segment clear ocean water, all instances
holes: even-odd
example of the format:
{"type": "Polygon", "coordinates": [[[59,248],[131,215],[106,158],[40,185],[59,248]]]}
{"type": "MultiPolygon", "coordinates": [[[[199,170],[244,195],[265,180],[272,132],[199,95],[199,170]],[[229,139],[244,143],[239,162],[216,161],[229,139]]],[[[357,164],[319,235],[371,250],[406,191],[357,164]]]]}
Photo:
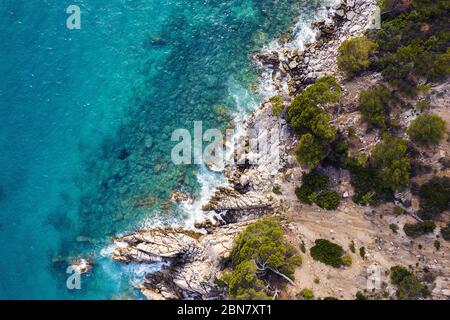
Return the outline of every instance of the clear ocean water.
{"type": "Polygon", "coordinates": [[[105,254],[113,236],[147,225],[181,223],[190,213],[175,207],[167,200],[173,190],[186,191],[199,198],[206,189],[199,184],[199,168],[195,166],[175,166],[170,162],[171,134],[175,128],[193,129],[193,120],[202,120],[205,127],[224,128],[235,113],[248,111],[259,97],[255,89],[259,76],[249,57],[252,52],[291,31],[301,11],[305,20],[316,11],[320,1],[293,0],[0,0],[0,299],[114,299],[141,298],[129,283],[144,272],[137,266],[121,266],[111,261],[105,254]],[[66,283],[68,262],[79,256],[87,257],[95,263],[92,273],[82,277],[81,290],[67,290],[66,283]],[[67,30],[65,9],[73,3],[81,8],[81,30],[67,30]]]}

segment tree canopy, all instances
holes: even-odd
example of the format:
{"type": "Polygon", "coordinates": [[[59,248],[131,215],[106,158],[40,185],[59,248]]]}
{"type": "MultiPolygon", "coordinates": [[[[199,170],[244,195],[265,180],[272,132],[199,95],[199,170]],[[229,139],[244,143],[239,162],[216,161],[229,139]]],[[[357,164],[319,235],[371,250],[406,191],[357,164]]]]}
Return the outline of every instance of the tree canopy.
{"type": "Polygon", "coordinates": [[[425,146],[437,144],[442,140],[445,134],[446,128],[446,123],[442,118],[437,115],[433,114],[422,114],[424,115],[419,115],[416,119],[412,121],[407,130],[408,135],[410,136],[411,140],[420,145],[425,146]]]}
{"type": "Polygon", "coordinates": [[[337,61],[339,69],[344,72],[347,77],[352,78],[360,72],[367,69],[370,64],[369,56],[377,49],[378,45],[364,36],[360,37],[354,38],[344,41],[341,45],[339,49],[337,61]]]}

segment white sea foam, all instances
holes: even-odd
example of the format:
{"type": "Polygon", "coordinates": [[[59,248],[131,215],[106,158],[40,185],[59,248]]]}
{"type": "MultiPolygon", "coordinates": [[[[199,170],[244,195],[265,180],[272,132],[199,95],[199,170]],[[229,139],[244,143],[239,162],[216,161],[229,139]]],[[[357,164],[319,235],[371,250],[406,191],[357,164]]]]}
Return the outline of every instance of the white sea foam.
{"type": "MultiPolygon", "coordinates": [[[[278,90],[272,76],[273,70],[270,68],[264,67],[258,85],[256,95],[240,85],[232,79],[228,82],[229,95],[233,100],[236,110],[234,114],[235,133],[231,140],[234,147],[238,139],[245,133],[244,126],[245,120],[250,112],[255,111],[260,105],[262,99],[274,96],[279,90],[284,93],[288,93],[288,85],[286,81],[282,81],[278,90]]],[[[212,219],[217,214],[210,212],[203,212],[202,207],[211,197],[218,186],[227,186],[228,182],[222,174],[210,170],[203,165],[197,173],[197,179],[201,189],[199,197],[192,202],[184,202],[181,205],[185,218],[183,225],[186,228],[194,228],[195,222],[207,219],[212,219]]],[[[274,52],[273,51],[281,52],[283,46],[303,49],[306,43],[316,40],[317,31],[311,27],[311,22],[316,20],[325,19],[332,9],[326,10],[326,2],[332,7],[341,0],[330,0],[325,2],[311,19],[310,13],[300,12],[299,18],[292,31],[293,41],[286,44],[281,45],[279,39],[274,40],[264,47],[262,51],[274,52]]],[[[226,159],[230,159],[234,150],[233,148],[227,148],[226,159]]]]}

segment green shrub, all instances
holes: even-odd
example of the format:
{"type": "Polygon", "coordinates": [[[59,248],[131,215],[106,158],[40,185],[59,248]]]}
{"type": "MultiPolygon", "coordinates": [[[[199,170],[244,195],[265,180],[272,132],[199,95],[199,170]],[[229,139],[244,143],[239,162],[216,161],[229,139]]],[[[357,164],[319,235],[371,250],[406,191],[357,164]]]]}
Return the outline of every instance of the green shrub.
{"type": "Polygon", "coordinates": [[[434,246],[438,252],[440,250],[441,244],[439,240],[435,240],[434,242],[434,246]]]}
{"type": "Polygon", "coordinates": [[[447,227],[441,228],[441,234],[444,239],[444,240],[449,241],[450,241],[450,223],[446,226],[447,227]]]}
{"type": "Polygon", "coordinates": [[[328,123],[331,119],[330,115],[321,108],[324,104],[331,103],[335,103],[339,100],[342,90],[334,77],[324,77],[317,80],[317,82],[307,88],[300,94],[296,96],[288,109],[288,122],[297,133],[312,133],[321,140],[333,140],[336,133],[336,129],[328,123]]]}
{"type": "Polygon", "coordinates": [[[259,268],[270,268],[278,271],[289,277],[293,277],[295,267],[301,265],[301,260],[300,256],[296,255],[296,251],[294,247],[284,242],[284,234],[278,223],[270,219],[266,219],[250,224],[244,231],[239,234],[230,254],[231,261],[235,267],[243,262],[251,260],[255,262],[259,268]]]}
{"type": "Polygon", "coordinates": [[[392,224],[389,225],[390,230],[391,229],[393,233],[397,233],[397,232],[399,228],[397,224],[392,223],[392,224]]]}
{"type": "Polygon", "coordinates": [[[396,206],[395,208],[394,206],[393,213],[398,216],[404,214],[404,209],[398,206],[396,206]]]}
{"type": "Polygon", "coordinates": [[[279,96],[275,96],[271,98],[270,101],[272,105],[272,110],[274,115],[278,117],[280,116],[284,108],[284,103],[281,97],[279,96]]]}
{"type": "Polygon", "coordinates": [[[366,296],[360,291],[358,291],[355,296],[356,298],[356,300],[367,300],[366,296]]]}
{"type": "Polygon", "coordinates": [[[309,300],[314,298],[314,294],[312,290],[305,288],[307,289],[303,289],[300,293],[300,296],[305,299],[308,299],[309,300]]]}
{"type": "Polygon", "coordinates": [[[350,169],[351,171],[351,182],[354,189],[355,193],[352,199],[356,203],[362,205],[371,205],[375,206],[382,200],[386,200],[388,197],[388,190],[385,188],[380,180],[376,170],[373,167],[369,166],[352,165],[350,169]]]}
{"type": "Polygon", "coordinates": [[[390,277],[391,283],[395,285],[399,285],[400,283],[404,278],[404,277],[412,275],[411,274],[411,273],[408,269],[403,266],[402,266],[396,265],[398,266],[391,267],[390,272],[390,277]]]}
{"type": "Polygon", "coordinates": [[[409,182],[411,166],[410,161],[406,154],[408,147],[408,142],[399,138],[391,137],[381,143],[376,145],[372,153],[372,158],[373,164],[377,171],[377,176],[383,187],[396,191],[400,190],[409,182]]]}
{"type": "Polygon", "coordinates": [[[354,241],[352,240],[350,244],[349,243],[349,248],[352,253],[356,253],[356,249],[354,241]]]}
{"type": "Polygon", "coordinates": [[[350,255],[344,255],[342,258],[343,265],[348,266],[350,267],[352,264],[352,259],[350,255]]]}
{"type": "Polygon", "coordinates": [[[338,56],[337,61],[339,69],[344,72],[347,77],[352,78],[360,72],[365,70],[369,67],[370,63],[369,59],[371,54],[377,49],[378,45],[374,42],[370,40],[369,41],[365,36],[361,37],[350,39],[343,42],[339,48],[338,56]]]}
{"type": "Polygon", "coordinates": [[[416,299],[420,297],[425,297],[429,295],[427,288],[419,281],[415,275],[410,275],[404,277],[401,281],[398,286],[397,295],[399,299],[403,300],[416,299]]]}
{"type": "Polygon", "coordinates": [[[407,130],[408,135],[410,136],[411,140],[420,145],[425,146],[437,144],[443,139],[446,129],[446,123],[442,118],[437,115],[433,114],[427,115],[419,115],[416,119],[412,121],[407,130]]]}
{"type": "Polygon", "coordinates": [[[275,194],[280,195],[282,194],[280,186],[277,185],[273,187],[272,192],[275,194]]]}
{"type": "Polygon", "coordinates": [[[416,238],[427,233],[429,233],[433,232],[436,227],[435,223],[432,221],[422,221],[424,222],[419,222],[415,224],[405,224],[404,229],[403,229],[406,235],[413,238],[416,238]]]}
{"type": "Polygon", "coordinates": [[[250,261],[245,261],[239,264],[233,272],[230,278],[229,283],[229,294],[231,299],[236,300],[269,300],[270,298],[265,292],[265,283],[257,277],[257,266],[254,261],[248,260],[250,261]]]}
{"type": "Polygon", "coordinates": [[[338,268],[344,264],[342,258],[344,251],[342,247],[325,239],[317,239],[314,246],[310,250],[311,257],[316,260],[333,267],[338,268]]]}
{"type": "Polygon", "coordinates": [[[317,140],[312,134],[307,133],[307,134],[302,135],[298,145],[295,150],[295,154],[297,159],[300,163],[305,165],[309,168],[314,168],[326,157],[325,148],[321,141],[317,140]]]}
{"type": "Polygon", "coordinates": [[[421,186],[419,193],[420,201],[420,210],[419,215],[424,219],[431,219],[437,216],[445,210],[449,210],[450,206],[450,178],[446,177],[433,177],[431,180],[421,186]]]}
{"type": "Polygon", "coordinates": [[[361,92],[359,99],[360,111],[362,115],[362,119],[369,124],[369,127],[374,127],[382,129],[386,129],[389,123],[390,105],[393,100],[392,94],[390,90],[384,86],[379,86],[377,87],[373,87],[366,91],[361,92]]]}
{"type": "Polygon", "coordinates": [[[320,207],[329,210],[333,210],[337,209],[340,203],[340,198],[341,200],[340,194],[335,191],[326,191],[319,194],[316,199],[316,204],[320,207]]]}
{"type": "Polygon", "coordinates": [[[395,266],[390,268],[390,275],[391,283],[398,286],[397,295],[400,299],[412,299],[420,297],[426,297],[429,293],[426,287],[419,281],[415,275],[403,266],[395,266]]]}
{"type": "Polygon", "coordinates": [[[360,247],[359,252],[360,255],[362,259],[365,259],[366,256],[366,252],[365,247],[360,247]]]}
{"type": "Polygon", "coordinates": [[[297,197],[301,202],[309,204],[313,204],[313,199],[312,195],[315,193],[325,189],[328,185],[329,181],[328,177],[316,171],[312,171],[307,174],[303,174],[302,179],[302,187],[296,188],[295,192],[297,197]]]}
{"type": "Polygon", "coordinates": [[[340,300],[338,298],[330,296],[326,296],[328,297],[324,297],[323,300],[340,300]]]}
{"type": "Polygon", "coordinates": [[[306,248],[305,243],[302,239],[302,242],[300,246],[300,249],[302,253],[306,253],[306,248]]]}

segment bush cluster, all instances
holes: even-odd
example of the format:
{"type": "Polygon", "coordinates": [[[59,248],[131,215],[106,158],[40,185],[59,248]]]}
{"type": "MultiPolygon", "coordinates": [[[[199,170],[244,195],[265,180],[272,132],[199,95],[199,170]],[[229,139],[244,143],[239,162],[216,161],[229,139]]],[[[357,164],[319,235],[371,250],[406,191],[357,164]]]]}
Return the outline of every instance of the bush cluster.
{"type": "Polygon", "coordinates": [[[419,216],[423,219],[432,219],[439,215],[442,212],[450,209],[450,178],[446,177],[434,177],[429,181],[421,186],[419,193],[420,201],[420,207],[419,216]]]}
{"type": "Polygon", "coordinates": [[[413,238],[416,238],[427,233],[429,233],[433,232],[436,227],[435,223],[432,221],[422,221],[424,222],[419,222],[415,224],[405,224],[403,229],[406,235],[413,238]]]}
{"type": "Polygon", "coordinates": [[[447,226],[441,229],[441,234],[444,240],[449,241],[450,241],[450,223],[448,224],[447,225],[447,226]]]}
{"type": "Polygon", "coordinates": [[[389,126],[390,114],[390,105],[394,99],[393,99],[391,91],[387,87],[383,86],[379,86],[370,88],[366,91],[361,92],[359,97],[360,111],[362,115],[363,120],[368,123],[370,129],[372,127],[379,128],[385,130],[389,126]]]}
{"type": "Polygon", "coordinates": [[[421,79],[429,81],[438,81],[445,78],[450,72],[450,53],[448,46],[450,35],[449,11],[448,1],[442,0],[435,1],[421,0],[416,0],[409,4],[404,3],[400,6],[397,1],[389,0],[383,0],[382,6],[389,9],[389,15],[385,15],[380,30],[371,32],[369,38],[377,43],[379,53],[377,67],[382,73],[385,79],[405,93],[414,94],[421,79]]]}
{"type": "Polygon", "coordinates": [[[344,250],[340,245],[336,244],[325,239],[317,239],[314,246],[310,250],[311,257],[315,260],[319,261],[323,263],[331,266],[335,268],[338,268],[346,264],[343,260],[344,250]]]}
{"type": "Polygon", "coordinates": [[[299,143],[295,151],[296,156],[300,163],[304,164],[311,168],[315,166],[326,157],[326,153],[329,143],[333,141],[337,132],[336,128],[329,124],[331,117],[323,108],[324,104],[335,103],[339,100],[341,93],[341,88],[334,77],[327,77],[319,78],[316,83],[308,87],[300,94],[296,96],[287,111],[289,124],[298,133],[302,135],[299,143]]]}
{"type": "Polygon", "coordinates": [[[270,101],[272,105],[272,111],[275,116],[280,116],[284,108],[284,103],[281,97],[279,96],[275,96],[271,98],[270,101]]]}
{"type": "Polygon", "coordinates": [[[444,137],[446,129],[446,124],[444,120],[437,115],[433,114],[425,115],[419,115],[416,119],[412,121],[407,130],[407,132],[412,141],[422,146],[426,146],[438,144],[444,137]]]}
{"type": "Polygon", "coordinates": [[[353,77],[362,71],[366,70],[370,64],[370,55],[377,49],[378,45],[374,42],[368,39],[364,36],[360,37],[354,38],[344,41],[339,48],[337,63],[340,70],[343,71],[348,78],[352,78],[353,77]]]}
{"type": "Polygon", "coordinates": [[[295,268],[301,264],[301,258],[297,255],[294,247],[284,242],[284,234],[279,224],[273,220],[267,219],[250,224],[237,238],[230,254],[230,259],[234,269],[226,282],[229,284],[229,294],[231,299],[266,299],[268,296],[267,290],[262,279],[269,273],[282,274],[292,279],[295,268]]]}
{"type": "Polygon", "coordinates": [[[398,287],[397,294],[398,298],[403,300],[410,299],[416,299],[420,297],[425,297],[429,295],[429,292],[426,286],[421,283],[414,274],[404,267],[402,266],[395,266],[390,269],[390,275],[391,283],[398,287]]]}
{"type": "Polygon", "coordinates": [[[339,206],[341,198],[338,192],[328,190],[329,178],[326,176],[316,171],[311,171],[311,172],[302,176],[302,183],[301,187],[297,187],[295,191],[297,197],[300,201],[304,203],[309,204],[315,203],[322,208],[329,210],[334,210],[339,206]]]}

